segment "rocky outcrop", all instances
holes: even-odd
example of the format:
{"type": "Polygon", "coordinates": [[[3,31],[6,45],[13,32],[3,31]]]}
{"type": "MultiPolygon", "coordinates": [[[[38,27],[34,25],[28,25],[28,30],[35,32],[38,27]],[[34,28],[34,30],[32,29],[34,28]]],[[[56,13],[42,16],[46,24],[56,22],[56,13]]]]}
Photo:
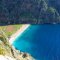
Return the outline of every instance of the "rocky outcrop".
{"type": "Polygon", "coordinates": [[[17,50],[11,45],[10,45],[8,41],[2,33],[0,35],[0,60],[1,60],[2,57],[4,60],[34,60],[34,59],[30,54],[21,52],[17,50]]]}

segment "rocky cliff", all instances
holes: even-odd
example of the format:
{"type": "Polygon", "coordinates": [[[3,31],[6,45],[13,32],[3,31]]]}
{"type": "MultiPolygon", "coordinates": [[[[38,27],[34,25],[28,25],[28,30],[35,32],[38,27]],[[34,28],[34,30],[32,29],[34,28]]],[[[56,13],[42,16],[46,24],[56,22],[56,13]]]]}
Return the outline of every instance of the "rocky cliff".
{"type": "Polygon", "coordinates": [[[10,45],[8,41],[5,37],[1,31],[0,32],[0,60],[2,59],[5,60],[34,60],[32,56],[27,53],[24,53],[17,50],[11,45],[10,45]]]}

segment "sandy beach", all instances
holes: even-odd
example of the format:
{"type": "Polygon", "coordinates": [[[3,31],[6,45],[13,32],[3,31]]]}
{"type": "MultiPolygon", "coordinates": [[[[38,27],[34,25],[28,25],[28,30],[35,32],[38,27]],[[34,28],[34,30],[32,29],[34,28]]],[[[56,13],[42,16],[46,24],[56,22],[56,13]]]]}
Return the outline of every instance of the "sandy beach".
{"type": "Polygon", "coordinates": [[[10,44],[12,44],[16,38],[22,34],[30,25],[31,24],[24,24],[24,26],[23,24],[21,28],[20,26],[20,28],[16,33],[12,35],[9,39],[10,44]]]}

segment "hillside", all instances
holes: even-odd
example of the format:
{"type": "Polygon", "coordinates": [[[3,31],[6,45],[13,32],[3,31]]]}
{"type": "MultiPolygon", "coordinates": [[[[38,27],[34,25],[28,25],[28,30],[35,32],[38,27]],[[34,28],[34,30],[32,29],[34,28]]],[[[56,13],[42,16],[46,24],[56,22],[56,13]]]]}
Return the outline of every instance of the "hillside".
{"type": "Polygon", "coordinates": [[[27,53],[24,53],[17,50],[11,45],[10,46],[9,42],[3,33],[3,32],[0,31],[0,60],[2,59],[5,60],[35,60],[31,57],[32,56],[27,53]]]}
{"type": "Polygon", "coordinates": [[[60,1],[58,0],[0,0],[0,25],[4,24],[2,25],[8,24],[12,24],[25,23],[37,24],[50,23],[60,23],[60,17],[59,13],[60,15],[60,10],[59,5],[60,7],[60,1]]]}

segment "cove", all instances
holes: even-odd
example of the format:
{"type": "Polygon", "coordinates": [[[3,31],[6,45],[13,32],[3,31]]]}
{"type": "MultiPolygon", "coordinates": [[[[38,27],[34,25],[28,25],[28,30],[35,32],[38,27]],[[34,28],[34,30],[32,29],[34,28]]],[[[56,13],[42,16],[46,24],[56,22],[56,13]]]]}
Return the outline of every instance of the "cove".
{"type": "Polygon", "coordinates": [[[26,52],[30,54],[37,60],[60,60],[60,25],[58,24],[53,25],[55,24],[44,24],[42,25],[32,25],[24,31],[21,35],[16,38],[13,44],[15,47],[16,48],[21,51],[24,52],[26,52]]]}

